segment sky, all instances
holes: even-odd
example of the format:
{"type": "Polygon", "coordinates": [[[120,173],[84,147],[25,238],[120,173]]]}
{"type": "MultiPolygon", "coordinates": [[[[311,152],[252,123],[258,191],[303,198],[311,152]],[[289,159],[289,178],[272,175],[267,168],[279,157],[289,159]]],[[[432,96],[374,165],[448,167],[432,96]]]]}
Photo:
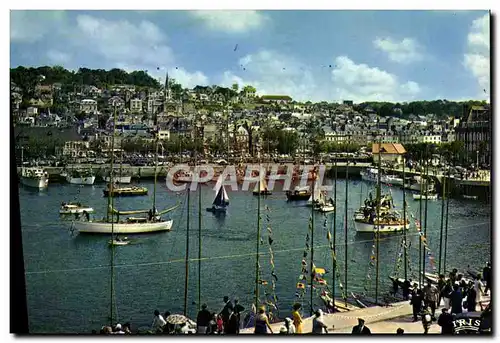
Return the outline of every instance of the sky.
{"type": "Polygon", "coordinates": [[[490,36],[489,13],[485,11],[312,11],[226,11],[10,11],[10,67],[29,66],[60,65],[68,69],[76,70],[81,67],[106,69],[145,70],[155,78],[164,80],[166,72],[185,87],[200,85],[217,85],[230,86],[234,83],[256,86],[258,94],[290,95],[296,101],[389,101],[490,99],[490,36]]]}

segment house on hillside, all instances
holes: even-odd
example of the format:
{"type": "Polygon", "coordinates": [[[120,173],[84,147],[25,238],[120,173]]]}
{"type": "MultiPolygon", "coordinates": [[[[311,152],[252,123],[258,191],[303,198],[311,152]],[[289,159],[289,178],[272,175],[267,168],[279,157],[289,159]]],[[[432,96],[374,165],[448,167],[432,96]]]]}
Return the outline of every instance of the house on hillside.
{"type": "Polygon", "coordinates": [[[108,105],[112,107],[123,108],[125,104],[125,101],[121,98],[117,96],[112,96],[108,101],[108,105]]]}
{"type": "Polygon", "coordinates": [[[275,104],[284,105],[289,104],[293,100],[290,96],[284,95],[264,95],[261,97],[261,101],[264,103],[271,103],[275,104]]]}
{"type": "Polygon", "coordinates": [[[401,164],[403,161],[403,157],[406,151],[402,144],[398,143],[381,143],[383,144],[376,143],[372,143],[372,154],[374,163],[378,163],[379,155],[380,153],[380,158],[382,162],[388,162],[397,164],[401,164]]]}

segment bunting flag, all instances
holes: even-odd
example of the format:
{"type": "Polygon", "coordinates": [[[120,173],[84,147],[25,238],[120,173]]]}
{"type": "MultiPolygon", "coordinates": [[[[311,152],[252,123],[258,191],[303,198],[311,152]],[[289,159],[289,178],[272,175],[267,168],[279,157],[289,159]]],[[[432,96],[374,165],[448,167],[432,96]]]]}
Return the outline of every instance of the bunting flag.
{"type": "Polygon", "coordinates": [[[415,217],[411,212],[410,217],[415,221],[415,225],[418,233],[419,234],[419,238],[422,243],[426,255],[429,261],[430,267],[434,270],[436,270],[435,261],[435,259],[428,244],[427,238],[421,228],[421,225],[419,220],[415,218],[415,217]]]}
{"type": "Polygon", "coordinates": [[[266,302],[269,306],[269,312],[271,317],[275,317],[272,312],[274,308],[277,312],[279,317],[279,308],[277,303],[278,299],[276,293],[276,283],[278,280],[275,270],[275,264],[274,260],[275,258],[273,248],[274,239],[273,238],[273,233],[271,225],[271,218],[270,214],[271,210],[269,206],[265,205],[265,209],[266,213],[265,216],[267,232],[267,240],[269,252],[269,261],[271,268],[271,281],[270,294],[267,289],[268,288],[264,288],[266,302]]]}
{"type": "MultiPolygon", "coordinates": [[[[344,289],[342,282],[340,281],[341,279],[340,272],[336,262],[337,262],[337,258],[336,256],[334,243],[332,239],[332,235],[329,229],[328,228],[327,217],[324,213],[325,219],[323,227],[324,231],[326,231],[326,237],[329,243],[330,251],[332,259],[335,263],[334,262],[335,268],[336,269],[331,272],[335,274],[335,278],[338,282],[339,287],[341,291],[341,295],[344,300],[348,299],[347,298],[347,295],[344,289]]],[[[331,292],[325,280],[324,286],[325,285],[329,292],[331,292]]]]}

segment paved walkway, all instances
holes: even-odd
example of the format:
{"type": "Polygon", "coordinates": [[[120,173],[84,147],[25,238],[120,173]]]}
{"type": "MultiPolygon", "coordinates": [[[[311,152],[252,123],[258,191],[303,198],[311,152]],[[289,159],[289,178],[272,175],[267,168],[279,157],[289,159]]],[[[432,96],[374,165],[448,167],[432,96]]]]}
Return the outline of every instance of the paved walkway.
{"type": "MultiPolygon", "coordinates": [[[[370,328],[372,333],[395,334],[398,328],[402,328],[406,333],[419,334],[423,334],[423,327],[421,321],[413,322],[412,308],[408,301],[395,303],[387,307],[383,307],[377,306],[349,311],[344,313],[326,314],[324,316],[326,325],[331,333],[351,333],[353,326],[357,325],[357,319],[362,317],[365,321],[365,325],[370,328]]],[[[304,333],[310,333],[312,330],[312,318],[304,318],[304,333]]],[[[434,321],[429,330],[429,334],[439,334],[442,328],[434,321]]],[[[278,334],[283,323],[276,323],[271,325],[274,333],[278,334]]],[[[246,334],[253,333],[253,328],[241,330],[240,333],[246,334]]],[[[484,308],[489,302],[489,296],[485,296],[483,304],[484,308]]],[[[436,318],[441,312],[441,305],[436,311],[436,318]]]]}

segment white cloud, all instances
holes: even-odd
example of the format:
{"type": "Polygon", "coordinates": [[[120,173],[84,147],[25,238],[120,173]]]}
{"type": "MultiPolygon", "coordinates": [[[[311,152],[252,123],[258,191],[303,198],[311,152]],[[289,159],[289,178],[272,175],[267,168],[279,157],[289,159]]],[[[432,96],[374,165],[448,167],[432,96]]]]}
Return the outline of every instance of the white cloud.
{"type": "Polygon", "coordinates": [[[208,79],[201,71],[190,72],[181,66],[177,66],[175,55],[171,47],[167,45],[168,40],[166,35],[154,24],[149,21],[143,21],[136,23],[125,20],[109,20],[98,18],[88,15],[79,15],[76,20],[78,25],[72,30],[67,32],[66,36],[72,45],[84,54],[89,50],[104,59],[99,63],[102,68],[103,64],[124,69],[128,71],[139,70],[147,70],[149,74],[158,79],[165,77],[165,68],[169,70],[169,74],[176,79],[185,87],[190,87],[199,84],[208,84],[208,79]]]}
{"type": "Polygon", "coordinates": [[[188,12],[196,18],[203,20],[210,29],[227,32],[240,33],[255,29],[263,25],[267,19],[261,12],[254,10],[235,10],[231,11],[223,10],[197,10],[188,12]]]}
{"type": "Polygon", "coordinates": [[[18,10],[12,10],[10,14],[10,36],[11,42],[22,43],[32,43],[42,39],[45,35],[58,27],[65,18],[65,13],[62,11],[40,11],[18,10]]]}
{"type": "Polygon", "coordinates": [[[396,76],[385,71],[362,64],[355,64],[350,58],[343,56],[337,57],[332,65],[332,69],[326,68],[312,68],[290,56],[273,51],[262,50],[257,53],[244,56],[238,62],[239,71],[225,71],[220,78],[220,84],[230,86],[235,82],[242,86],[249,84],[255,86],[259,95],[267,94],[288,95],[299,101],[338,101],[348,99],[358,102],[367,101],[405,101],[414,99],[421,91],[420,85],[413,81],[402,82],[396,76]],[[325,73],[331,77],[324,77],[325,73]]]}
{"type": "Polygon", "coordinates": [[[334,91],[336,99],[350,99],[358,102],[365,101],[400,101],[411,100],[421,91],[419,86],[416,82],[410,81],[404,83],[400,82],[396,76],[378,68],[369,66],[365,64],[355,64],[352,60],[345,56],[340,56],[335,59],[336,66],[332,72],[332,78],[334,85],[334,91]]]}
{"type": "Polygon", "coordinates": [[[232,71],[225,71],[220,80],[221,84],[229,87],[235,82],[242,86],[249,84],[257,88],[258,94],[288,95],[297,100],[311,100],[324,98],[325,93],[323,91],[319,92],[310,68],[292,57],[274,51],[266,50],[262,50],[254,54],[247,55],[240,59],[238,65],[240,70],[236,73],[232,71]]]}
{"type": "Polygon", "coordinates": [[[479,91],[482,98],[489,98],[490,90],[490,37],[489,33],[490,29],[489,25],[490,21],[489,13],[485,15],[473,21],[471,28],[467,37],[467,51],[464,55],[464,64],[467,69],[471,71],[473,75],[477,80],[480,89],[479,91]]]}
{"type": "Polygon", "coordinates": [[[423,49],[414,39],[410,38],[404,38],[403,40],[399,41],[394,40],[388,37],[389,38],[376,38],[373,43],[376,48],[388,54],[389,59],[397,63],[406,64],[422,60],[423,54],[419,51],[423,49]]]}
{"type": "Polygon", "coordinates": [[[47,52],[47,56],[52,63],[57,64],[62,64],[60,65],[67,64],[70,60],[71,58],[69,54],[56,50],[50,50],[47,52]]]}

